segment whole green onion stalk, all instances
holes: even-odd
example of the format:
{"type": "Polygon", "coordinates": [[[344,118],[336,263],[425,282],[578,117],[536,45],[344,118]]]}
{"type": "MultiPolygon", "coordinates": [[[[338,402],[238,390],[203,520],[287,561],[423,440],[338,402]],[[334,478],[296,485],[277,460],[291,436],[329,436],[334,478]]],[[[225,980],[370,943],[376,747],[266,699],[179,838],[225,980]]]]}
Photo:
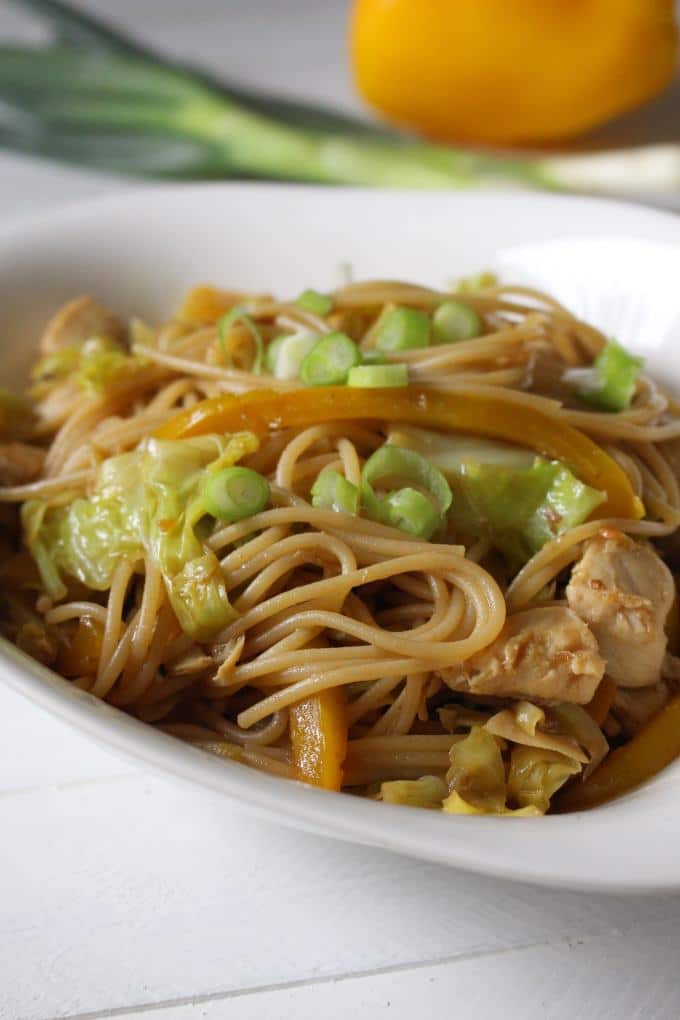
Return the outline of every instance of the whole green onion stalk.
{"type": "Polygon", "coordinates": [[[228,85],[200,71],[163,58],[97,20],[57,0],[11,0],[47,20],[52,32],[51,43],[36,47],[4,45],[0,47],[0,146],[63,161],[127,174],[163,178],[261,178],[386,187],[449,188],[495,185],[586,191],[634,191],[647,194],[680,190],[680,147],[668,146],[574,156],[508,156],[425,143],[313,106],[278,100],[228,85]]]}

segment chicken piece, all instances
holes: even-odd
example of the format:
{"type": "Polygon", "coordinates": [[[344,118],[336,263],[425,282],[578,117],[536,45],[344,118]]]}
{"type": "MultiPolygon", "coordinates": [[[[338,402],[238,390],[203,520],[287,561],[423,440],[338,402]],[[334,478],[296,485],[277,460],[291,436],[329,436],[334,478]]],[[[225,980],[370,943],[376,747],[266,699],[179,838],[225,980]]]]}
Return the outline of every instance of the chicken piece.
{"type": "Polygon", "coordinates": [[[0,443],[0,485],[14,485],[27,483],[33,481],[41,471],[45,457],[45,450],[19,442],[0,443]]]}
{"type": "Polygon", "coordinates": [[[481,695],[586,704],[591,700],[604,672],[604,663],[598,652],[597,643],[589,629],[577,615],[566,607],[550,606],[522,611],[508,617],[502,630],[494,642],[459,666],[441,671],[441,677],[451,689],[481,695]]]}
{"type": "Polygon", "coordinates": [[[667,642],[664,626],[674,598],[675,591],[673,578],[667,566],[650,546],[636,542],[615,529],[607,528],[588,543],[581,558],[574,568],[566,592],[569,605],[589,626],[597,639],[601,655],[605,659],[607,672],[616,683],[624,687],[641,687],[654,685],[659,681],[667,642]]]}
{"type": "Polygon", "coordinates": [[[108,309],[89,296],[83,296],[73,300],[62,306],[49,322],[41,339],[40,347],[43,354],[49,354],[67,347],[77,347],[94,337],[102,337],[124,344],[126,340],[126,330],[122,321],[108,309]]]}

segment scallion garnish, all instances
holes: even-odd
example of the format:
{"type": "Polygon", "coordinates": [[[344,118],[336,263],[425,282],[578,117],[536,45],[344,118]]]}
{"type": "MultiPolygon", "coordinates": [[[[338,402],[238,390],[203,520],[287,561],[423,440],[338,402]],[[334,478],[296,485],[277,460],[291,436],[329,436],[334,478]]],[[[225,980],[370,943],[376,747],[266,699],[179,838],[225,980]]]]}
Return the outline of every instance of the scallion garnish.
{"type": "Polygon", "coordinates": [[[319,475],[311,489],[312,503],[314,507],[330,509],[355,515],[358,511],[359,495],[357,487],[336,470],[332,468],[325,468],[319,475]]]}
{"type": "Polygon", "coordinates": [[[283,342],[287,339],[287,335],[282,335],[273,339],[268,345],[265,352],[265,368],[270,374],[274,374],[279,352],[283,342]]]}
{"type": "Polygon", "coordinates": [[[373,519],[398,528],[419,538],[430,539],[439,527],[452,502],[451,490],[443,474],[421,455],[415,451],[384,444],[367,460],[362,471],[361,498],[368,515],[373,519]],[[407,481],[414,485],[391,491],[382,497],[376,494],[375,487],[380,481],[389,482],[395,479],[407,481]]]}
{"type": "Polygon", "coordinates": [[[644,359],[629,354],[621,345],[614,341],[609,341],[597,356],[591,367],[571,369],[564,373],[564,381],[574,386],[577,394],[583,401],[603,411],[615,413],[627,410],[630,406],[635,390],[635,385],[644,365],[644,359]]]}
{"type": "Polygon", "coordinates": [[[361,361],[362,365],[380,365],[385,364],[386,360],[385,354],[374,348],[360,349],[361,361]]]}
{"type": "Polygon", "coordinates": [[[300,377],[305,386],[328,386],[345,384],[351,369],[360,363],[360,355],[357,345],[345,333],[335,332],[328,334],[318,341],[304,358],[300,367],[300,377]]]}
{"type": "Polygon", "coordinates": [[[217,519],[232,523],[251,516],[261,511],[269,501],[270,491],[269,482],[261,475],[252,469],[240,466],[232,466],[208,474],[203,485],[201,496],[205,511],[217,519]]]}
{"type": "Polygon", "coordinates": [[[434,338],[437,343],[452,343],[472,339],[479,336],[482,331],[482,325],[480,317],[474,309],[465,303],[454,300],[447,300],[437,307],[433,315],[432,324],[434,338]]]}
{"type": "Polygon", "coordinates": [[[404,387],[408,385],[408,368],[403,362],[383,365],[362,365],[351,368],[347,378],[347,385],[356,388],[379,388],[404,387]]]}
{"type": "Polygon", "coordinates": [[[267,352],[267,363],[269,370],[276,378],[284,380],[295,380],[299,378],[302,363],[307,354],[315,347],[319,340],[318,334],[305,330],[301,330],[295,333],[276,338],[271,344],[267,352]]]}
{"type": "Polygon", "coordinates": [[[427,347],[430,342],[430,317],[425,313],[414,309],[403,307],[398,307],[393,309],[385,315],[378,332],[377,345],[380,350],[392,352],[396,351],[427,347]]]}
{"type": "Polygon", "coordinates": [[[327,316],[331,311],[333,307],[333,299],[329,296],[312,289],[307,289],[298,297],[297,302],[298,306],[304,310],[321,317],[327,316]]]}
{"type": "Polygon", "coordinates": [[[255,345],[255,354],[251,371],[256,374],[261,374],[263,369],[264,349],[264,343],[261,333],[253,320],[242,307],[236,306],[218,320],[217,327],[223,355],[228,358],[226,339],[229,329],[237,323],[243,324],[251,335],[255,345]]]}

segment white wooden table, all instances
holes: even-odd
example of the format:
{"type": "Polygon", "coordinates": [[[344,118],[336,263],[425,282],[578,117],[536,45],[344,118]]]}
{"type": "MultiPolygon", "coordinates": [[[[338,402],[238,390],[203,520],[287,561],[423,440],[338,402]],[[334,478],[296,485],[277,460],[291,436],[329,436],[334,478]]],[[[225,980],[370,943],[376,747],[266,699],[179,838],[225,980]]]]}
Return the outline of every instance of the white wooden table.
{"type": "MultiPolygon", "coordinates": [[[[471,877],[376,851],[349,847],[253,821],[214,796],[159,778],[91,743],[4,688],[0,679],[0,1017],[4,1020],[111,1017],[205,1020],[296,1020],[451,1017],[479,1020],[512,1017],[558,1020],[675,1020],[680,1014],[680,897],[630,899],[557,893],[471,877]]],[[[350,109],[354,102],[345,75],[340,38],[345,4],[313,1],[222,3],[204,0],[118,0],[117,16],[177,51],[200,57],[234,76],[332,100],[350,109]]],[[[125,185],[121,182],[32,162],[0,154],[0,215],[2,219],[125,185]]],[[[19,25],[2,9],[0,36],[19,25]]]]}

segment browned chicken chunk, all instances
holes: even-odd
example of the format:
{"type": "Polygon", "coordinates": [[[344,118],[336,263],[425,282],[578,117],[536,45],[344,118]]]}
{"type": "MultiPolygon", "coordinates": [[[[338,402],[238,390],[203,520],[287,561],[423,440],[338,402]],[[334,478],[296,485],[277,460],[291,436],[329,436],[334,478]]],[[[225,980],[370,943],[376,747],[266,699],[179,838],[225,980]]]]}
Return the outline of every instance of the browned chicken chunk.
{"type": "Polygon", "coordinates": [[[586,704],[590,701],[604,673],[604,663],[598,652],[597,643],[589,629],[577,615],[566,607],[554,606],[526,610],[509,616],[497,639],[487,648],[477,653],[460,666],[441,671],[442,678],[451,689],[484,695],[586,704]]]}
{"type": "Polygon", "coordinates": [[[104,337],[111,340],[124,343],[126,334],[124,324],[112,312],[89,296],[84,296],[75,299],[62,306],[49,322],[42,337],[40,346],[43,354],[49,354],[66,347],[80,346],[88,340],[95,337],[104,337]]]}
{"type": "Polygon", "coordinates": [[[641,687],[656,684],[659,680],[667,642],[664,627],[674,596],[674,581],[668,568],[651,546],[637,542],[614,529],[608,529],[588,543],[581,558],[574,568],[566,592],[569,605],[589,626],[595,635],[609,675],[620,685],[626,687],[641,687]]]}
{"type": "Polygon", "coordinates": [[[42,449],[19,442],[0,443],[0,485],[13,485],[22,484],[33,481],[40,473],[44,460],[45,454],[42,449]]]}

